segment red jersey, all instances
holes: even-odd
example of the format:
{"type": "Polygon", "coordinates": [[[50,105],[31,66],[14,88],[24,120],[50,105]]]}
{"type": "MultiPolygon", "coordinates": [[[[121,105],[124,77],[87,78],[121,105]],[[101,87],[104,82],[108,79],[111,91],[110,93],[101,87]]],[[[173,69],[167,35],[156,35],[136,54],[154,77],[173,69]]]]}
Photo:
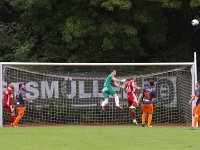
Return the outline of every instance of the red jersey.
{"type": "Polygon", "coordinates": [[[6,92],[4,94],[4,105],[5,105],[9,106],[12,105],[13,99],[13,93],[11,88],[9,87],[8,87],[6,92]]]}
{"type": "Polygon", "coordinates": [[[126,90],[128,95],[132,94],[136,95],[136,89],[132,86],[134,83],[133,79],[132,81],[131,79],[130,82],[125,85],[126,90]]]}

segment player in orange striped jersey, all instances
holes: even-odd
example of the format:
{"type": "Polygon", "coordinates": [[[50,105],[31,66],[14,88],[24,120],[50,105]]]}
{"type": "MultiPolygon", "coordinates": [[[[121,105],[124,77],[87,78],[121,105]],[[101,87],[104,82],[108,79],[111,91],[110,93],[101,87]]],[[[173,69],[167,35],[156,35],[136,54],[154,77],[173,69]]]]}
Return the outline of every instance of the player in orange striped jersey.
{"type": "Polygon", "coordinates": [[[138,100],[140,104],[140,100],[141,102],[142,114],[142,125],[144,128],[145,124],[146,117],[148,114],[148,121],[147,125],[148,127],[152,127],[151,124],[152,120],[153,108],[153,103],[156,99],[156,91],[154,86],[154,82],[153,81],[149,81],[149,85],[143,88],[142,93],[140,95],[138,99],[138,100]]]}
{"type": "Polygon", "coordinates": [[[191,100],[189,102],[190,105],[192,102],[192,101],[196,101],[196,106],[193,110],[194,120],[193,128],[196,129],[197,125],[198,120],[199,122],[200,116],[200,82],[199,80],[196,84],[197,89],[195,90],[195,94],[193,95],[191,95],[191,100]]]}
{"type": "Polygon", "coordinates": [[[18,116],[17,117],[13,123],[13,127],[17,127],[19,122],[22,118],[24,115],[26,107],[25,106],[25,102],[31,102],[32,104],[32,100],[30,100],[26,98],[25,85],[21,83],[19,85],[19,90],[16,95],[17,105],[18,116]]]}

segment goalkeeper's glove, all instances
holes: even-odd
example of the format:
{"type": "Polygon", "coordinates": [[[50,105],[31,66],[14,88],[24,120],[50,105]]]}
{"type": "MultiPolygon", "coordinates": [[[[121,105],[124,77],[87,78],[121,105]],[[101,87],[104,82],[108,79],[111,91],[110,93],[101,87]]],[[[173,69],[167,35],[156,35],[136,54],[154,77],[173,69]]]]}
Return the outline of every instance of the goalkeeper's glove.
{"type": "Polygon", "coordinates": [[[123,89],[125,87],[123,85],[119,85],[121,86],[119,87],[123,89]]]}
{"type": "Polygon", "coordinates": [[[123,79],[120,81],[120,85],[124,85],[123,84],[126,80],[127,79],[123,79]]]}
{"type": "Polygon", "coordinates": [[[126,81],[126,79],[122,79],[121,81],[122,83],[126,81]]]}

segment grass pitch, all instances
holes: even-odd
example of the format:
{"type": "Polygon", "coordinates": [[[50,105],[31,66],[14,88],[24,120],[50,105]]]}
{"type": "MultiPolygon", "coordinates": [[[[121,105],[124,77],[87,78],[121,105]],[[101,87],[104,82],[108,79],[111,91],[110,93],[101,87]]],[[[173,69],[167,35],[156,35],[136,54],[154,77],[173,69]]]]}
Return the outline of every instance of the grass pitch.
{"type": "Polygon", "coordinates": [[[151,128],[138,126],[74,126],[61,126],[57,127],[30,127],[8,128],[0,128],[0,150],[65,150],[191,150],[199,150],[200,146],[200,129],[192,130],[188,127],[161,127],[156,126],[151,128]]]}

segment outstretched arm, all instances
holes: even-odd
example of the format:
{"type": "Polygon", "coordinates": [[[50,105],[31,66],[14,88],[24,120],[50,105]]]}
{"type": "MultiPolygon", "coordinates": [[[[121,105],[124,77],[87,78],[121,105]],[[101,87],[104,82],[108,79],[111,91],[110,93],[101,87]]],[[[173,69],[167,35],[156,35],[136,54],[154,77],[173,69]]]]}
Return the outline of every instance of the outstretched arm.
{"type": "Polygon", "coordinates": [[[119,79],[114,77],[111,79],[115,82],[125,82],[127,80],[125,79],[119,79]]]}
{"type": "Polygon", "coordinates": [[[140,103],[141,99],[143,96],[142,92],[139,96],[138,101],[138,105],[140,103]]]}
{"type": "Polygon", "coordinates": [[[152,100],[153,104],[156,100],[156,98],[153,98],[152,100]]]}
{"type": "Polygon", "coordinates": [[[120,87],[120,88],[124,89],[124,85],[123,84],[122,85],[120,81],[120,83],[118,82],[114,82],[114,84],[116,87],[120,87]]]}
{"type": "Polygon", "coordinates": [[[118,82],[114,82],[114,85],[118,87],[120,87],[120,83],[118,82]]]}
{"type": "Polygon", "coordinates": [[[191,95],[191,100],[190,98],[189,104],[193,103],[192,102],[192,101],[196,100],[194,101],[198,100],[199,97],[195,95],[191,95]]]}
{"type": "Polygon", "coordinates": [[[117,82],[121,82],[121,80],[117,78],[113,77],[112,80],[115,82],[113,83],[117,82]]]}
{"type": "Polygon", "coordinates": [[[23,100],[27,102],[32,103],[33,101],[28,99],[25,97],[23,97],[23,100]]]}

